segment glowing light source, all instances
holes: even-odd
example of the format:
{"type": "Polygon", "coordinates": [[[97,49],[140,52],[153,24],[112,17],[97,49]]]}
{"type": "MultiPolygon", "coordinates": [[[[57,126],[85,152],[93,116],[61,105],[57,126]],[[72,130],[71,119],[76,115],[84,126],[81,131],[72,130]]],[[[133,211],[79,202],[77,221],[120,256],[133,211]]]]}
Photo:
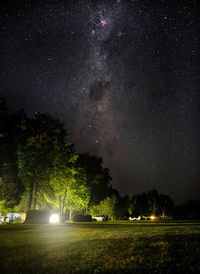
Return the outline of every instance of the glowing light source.
{"type": "Polygon", "coordinates": [[[52,214],[49,219],[49,222],[52,223],[59,223],[59,214],[52,214]]]}
{"type": "Polygon", "coordinates": [[[151,216],[150,219],[153,220],[155,219],[155,216],[151,216]]]}
{"type": "Polygon", "coordinates": [[[107,19],[102,18],[101,17],[100,22],[103,27],[107,25],[109,23],[105,20],[107,19]]]}

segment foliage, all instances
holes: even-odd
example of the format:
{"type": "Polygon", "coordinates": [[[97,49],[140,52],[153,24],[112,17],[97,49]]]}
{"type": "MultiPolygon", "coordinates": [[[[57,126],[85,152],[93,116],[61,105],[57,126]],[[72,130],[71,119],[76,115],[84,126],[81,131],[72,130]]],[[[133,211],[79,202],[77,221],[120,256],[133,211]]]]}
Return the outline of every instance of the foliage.
{"type": "Polygon", "coordinates": [[[6,212],[6,209],[5,202],[6,201],[2,200],[0,202],[0,212],[2,216],[4,216],[6,212]]]}
{"type": "Polygon", "coordinates": [[[100,202],[99,206],[99,210],[100,214],[104,215],[105,216],[106,216],[112,220],[113,220],[116,215],[115,211],[116,209],[117,200],[116,196],[113,195],[112,197],[107,197],[102,201],[100,202]]]}
{"type": "Polygon", "coordinates": [[[158,193],[156,189],[152,191],[148,191],[148,192],[133,196],[131,200],[132,214],[137,217],[137,216],[148,215],[153,214],[157,216],[170,216],[172,213],[174,205],[172,199],[167,195],[163,195],[158,193]]]}
{"type": "Polygon", "coordinates": [[[71,210],[75,210],[80,211],[87,208],[90,198],[90,189],[87,185],[86,182],[86,178],[83,170],[79,168],[77,174],[75,174],[75,181],[69,185],[67,189],[66,206],[71,210]]]}
{"type": "Polygon", "coordinates": [[[44,208],[49,204],[50,207],[59,207],[61,215],[63,214],[67,205],[70,210],[87,208],[90,197],[91,189],[86,182],[85,170],[77,165],[75,166],[78,156],[75,152],[72,144],[67,142],[67,133],[63,125],[59,120],[54,118],[47,114],[36,113],[32,119],[28,118],[23,110],[19,111],[9,116],[5,101],[1,98],[0,103],[0,148],[1,152],[0,157],[0,200],[3,201],[5,207],[13,207],[17,205],[24,210],[26,201],[28,200],[27,211],[38,208],[44,208]]]}
{"type": "Polygon", "coordinates": [[[99,202],[109,195],[110,182],[111,180],[110,173],[108,168],[103,168],[102,165],[102,158],[94,156],[92,156],[87,153],[82,153],[84,154],[79,154],[79,156],[76,165],[79,168],[83,169],[85,173],[87,186],[90,188],[91,193],[90,200],[89,204],[91,205],[95,204],[99,204],[99,202]]]}
{"type": "Polygon", "coordinates": [[[53,199],[56,187],[60,191],[64,191],[61,187],[63,180],[63,176],[66,175],[64,180],[66,181],[69,176],[69,171],[67,165],[71,160],[72,148],[70,145],[66,143],[66,131],[63,126],[58,120],[51,117],[50,115],[37,113],[33,119],[29,121],[28,129],[28,133],[23,140],[22,144],[18,149],[18,159],[19,175],[25,187],[26,191],[29,195],[28,210],[30,210],[34,199],[33,208],[36,209],[36,203],[43,203],[53,199]],[[60,186],[57,185],[59,179],[60,186]],[[60,169],[58,169],[58,165],[60,165],[60,169]],[[57,181],[56,176],[58,176],[57,181]]]}
{"type": "Polygon", "coordinates": [[[160,194],[160,202],[161,216],[165,217],[166,216],[171,216],[173,212],[174,208],[174,203],[172,199],[169,197],[171,196],[160,194]]]}
{"type": "Polygon", "coordinates": [[[104,168],[102,158],[94,156],[84,153],[77,155],[74,149],[74,145],[67,141],[67,132],[64,127],[63,123],[48,114],[36,113],[34,117],[29,119],[23,109],[10,115],[7,108],[5,100],[0,99],[0,199],[2,211],[10,208],[22,211],[29,211],[32,209],[59,208],[60,214],[64,214],[68,208],[71,217],[72,211],[82,211],[89,212],[93,215],[102,214],[111,218],[123,218],[128,216],[132,210],[133,216],[154,214],[161,216],[171,215],[173,208],[173,202],[169,196],[160,194],[155,190],[133,196],[130,203],[128,196],[120,197],[119,192],[112,187],[110,183],[111,179],[109,168],[104,168]]]}
{"type": "Polygon", "coordinates": [[[158,193],[157,190],[152,190],[154,191],[148,191],[147,194],[147,199],[149,208],[149,212],[154,215],[158,216],[161,215],[161,209],[160,198],[158,193]]]}
{"type": "Polygon", "coordinates": [[[4,181],[1,177],[0,180],[0,199],[5,201],[4,202],[5,207],[12,207],[18,203],[19,199],[19,195],[18,190],[19,192],[18,185],[18,184],[14,182],[5,180],[4,181]]]}
{"type": "Polygon", "coordinates": [[[117,198],[116,211],[115,209],[116,214],[116,218],[118,219],[122,219],[128,217],[130,215],[129,212],[131,208],[131,203],[129,198],[127,195],[123,197],[118,196],[120,197],[117,198]]]}
{"type": "Polygon", "coordinates": [[[17,156],[16,150],[20,135],[23,130],[23,125],[26,119],[26,116],[23,110],[21,110],[12,115],[9,114],[8,111],[5,100],[0,99],[0,152],[1,150],[0,157],[0,200],[4,200],[5,207],[12,207],[18,204],[20,200],[21,195],[23,191],[23,187],[18,177],[17,156]]]}
{"type": "Polygon", "coordinates": [[[69,197],[69,193],[68,191],[70,187],[70,185],[75,183],[78,171],[75,168],[74,164],[78,156],[74,153],[73,145],[69,144],[65,144],[62,148],[61,150],[56,156],[54,160],[54,164],[50,180],[50,184],[53,190],[53,199],[49,198],[48,202],[52,203],[53,202],[55,206],[59,207],[60,211],[60,214],[63,214],[66,208],[66,200],[68,195],[69,197]]]}
{"type": "Polygon", "coordinates": [[[133,196],[131,201],[132,207],[132,212],[134,216],[144,215],[148,215],[149,209],[148,202],[147,198],[146,193],[141,193],[143,194],[133,196]]]}
{"type": "Polygon", "coordinates": [[[95,205],[90,205],[89,210],[89,214],[93,216],[99,215],[100,213],[99,209],[99,205],[93,204],[95,205]]]}

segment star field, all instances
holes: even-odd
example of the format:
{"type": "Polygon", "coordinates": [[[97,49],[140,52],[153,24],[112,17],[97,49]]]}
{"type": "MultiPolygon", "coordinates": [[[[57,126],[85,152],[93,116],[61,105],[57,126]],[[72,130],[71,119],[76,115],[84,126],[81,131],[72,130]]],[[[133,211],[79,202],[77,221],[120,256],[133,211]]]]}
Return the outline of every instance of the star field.
{"type": "Polygon", "coordinates": [[[123,194],[133,195],[154,188],[163,193],[170,195],[177,203],[200,198],[200,138],[199,131],[200,127],[199,58],[199,48],[200,42],[199,27],[200,21],[198,1],[147,1],[128,1],[123,0],[103,1],[41,1],[17,1],[11,5],[11,1],[1,2],[0,17],[1,50],[0,57],[1,70],[0,77],[0,96],[5,97],[11,109],[24,108],[30,116],[37,111],[50,113],[64,122],[68,130],[70,141],[74,142],[78,152],[88,152],[102,157],[106,166],[110,168],[114,186],[123,194]]]}

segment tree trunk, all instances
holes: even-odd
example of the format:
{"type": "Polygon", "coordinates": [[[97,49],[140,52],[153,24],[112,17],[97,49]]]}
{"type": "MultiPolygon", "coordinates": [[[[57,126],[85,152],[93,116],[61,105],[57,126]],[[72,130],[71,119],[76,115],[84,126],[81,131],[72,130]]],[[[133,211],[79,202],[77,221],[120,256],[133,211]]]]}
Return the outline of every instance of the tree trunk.
{"type": "Polygon", "coordinates": [[[62,206],[62,215],[64,212],[65,203],[67,192],[67,188],[64,193],[63,201],[62,206]]]}
{"type": "Polygon", "coordinates": [[[31,184],[30,189],[29,198],[28,199],[27,212],[31,210],[32,201],[33,197],[33,194],[34,184],[31,184]]]}
{"type": "Polygon", "coordinates": [[[34,198],[33,205],[33,209],[36,210],[37,196],[37,185],[36,183],[35,188],[34,198]]]}
{"type": "Polygon", "coordinates": [[[62,205],[61,194],[60,196],[59,194],[59,212],[61,215],[62,205]]]}
{"type": "Polygon", "coordinates": [[[70,220],[72,220],[72,209],[70,207],[70,220]]]}

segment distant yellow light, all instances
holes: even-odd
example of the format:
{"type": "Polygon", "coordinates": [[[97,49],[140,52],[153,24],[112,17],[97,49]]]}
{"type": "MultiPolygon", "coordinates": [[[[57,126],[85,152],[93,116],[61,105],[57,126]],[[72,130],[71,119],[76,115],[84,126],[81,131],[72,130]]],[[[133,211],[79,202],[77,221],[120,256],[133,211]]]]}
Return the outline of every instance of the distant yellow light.
{"type": "Polygon", "coordinates": [[[59,214],[52,214],[49,219],[49,222],[52,223],[59,223],[59,214]]]}
{"type": "Polygon", "coordinates": [[[153,220],[155,219],[155,216],[152,216],[150,217],[152,221],[153,220]]]}

